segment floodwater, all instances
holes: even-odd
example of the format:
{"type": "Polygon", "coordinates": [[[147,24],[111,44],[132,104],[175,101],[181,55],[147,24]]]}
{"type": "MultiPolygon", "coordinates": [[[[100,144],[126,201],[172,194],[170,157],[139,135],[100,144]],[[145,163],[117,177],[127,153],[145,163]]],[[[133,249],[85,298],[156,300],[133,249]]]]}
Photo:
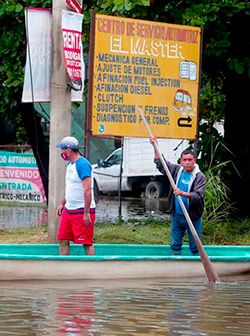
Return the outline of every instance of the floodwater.
{"type": "Polygon", "coordinates": [[[108,197],[104,196],[97,199],[96,212],[96,220],[100,220],[115,221],[120,217],[125,220],[130,219],[145,219],[150,218],[165,219],[170,217],[167,213],[167,199],[158,199],[136,198],[122,198],[121,202],[119,202],[118,198],[112,197],[108,197]]]}
{"type": "Polygon", "coordinates": [[[18,207],[10,206],[0,206],[0,228],[9,228],[28,227],[45,224],[45,223],[47,219],[47,209],[40,207],[22,206],[18,207]]]}
{"type": "Polygon", "coordinates": [[[57,335],[80,336],[147,336],[187,335],[191,336],[238,335],[250,335],[250,276],[227,278],[217,285],[209,285],[204,278],[194,278],[169,280],[165,279],[109,281],[45,282],[0,282],[0,335],[27,336],[57,335]]]}
{"type": "MultiPolygon", "coordinates": [[[[76,281],[35,281],[31,282],[21,281],[0,281],[0,336],[52,336],[56,335],[79,336],[184,336],[217,336],[250,335],[250,274],[242,277],[223,278],[219,284],[213,285],[207,283],[206,278],[192,278],[132,280],[76,281]]],[[[97,220],[117,220],[120,208],[122,219],[137,218],[167,218],[166,210],[166,200],[152,200],[127,198],[122,200],[121,205],[116,198],[105,197],[98,199],[97,210],[97,220]]],[[[0,211],[0,227],[20,227],[44,224],[47,216],[47,210],[42,208],[1,206],[0,211]]]]}
{"type": "MultiPolygon", "coordinates": [[[[166,199],[155,199],[151,200],[143,198],[122,198],[120,203],[117,197],[110,197],[104,196],[98,198],[96,210],[96,221],[116,221],[119,217],[125,220],[133,218],[134,219],[158,218],[164,219],[168,218],[167,212],[166,199]]],[[[0,206],[0,228],[4,228],[29,227],[44,224],[47,220],[47,209],[40,207],[34,207],[22,206],[18,207],[10,206],[0,206]]]]}

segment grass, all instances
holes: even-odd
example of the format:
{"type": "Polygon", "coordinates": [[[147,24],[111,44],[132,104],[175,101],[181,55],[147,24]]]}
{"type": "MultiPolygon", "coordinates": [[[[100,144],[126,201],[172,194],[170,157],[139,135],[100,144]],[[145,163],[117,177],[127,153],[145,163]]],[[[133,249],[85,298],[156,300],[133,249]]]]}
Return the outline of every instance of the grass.
{"type": "Polygon", "coordinates": [[[99,243],[116,243],[139,244],[166,244],[167,240],[169,236],[169,223],[164,223],[161,221],[130,221],[126,223],[104,224],[98,222],[95,228],[95,241],[99,243]]]}
{"type": "Polygon", "coordinates": [[[35,243],[33,244],[42,243],[47,243],[48,239],[47,228],[44,224],[43,226],[39,226],[28,228],[13,228],[9,229],[5,228],[0,228],[0,244],[10,244],[35,243]]]}
{"type": "Polygon", "coordinates": [[[204,226],[203,232],[204,240],[211,244],[220,245],[250,245],[250,219],[246,219],[244,220],[235,221],[213,222],[206,222],[204,226]]]}
{"type": "MultiPolygon", "coordinates": [[[[170,223],[168,222],[148,220],[140,221],[131,220],[127,222],[118,222],[114,223],[104,222],[97,222],[95,228],[95,242],[99,243],[142,244],[169,244],[170,238],[170,223]]],[[[203,234],[202,241],[204,245],[250,245],[250,218],[242,221],[218,222],[205,222],[203,226],[203,234]]],[[[0,244],[29,243],[47,243],[48,241],[47,227],[45,225],[28,228],[8,229],[0,229],[0,244]]],[[[186,234],[184,241],[184,244],[188,242],[186,234]]]]}

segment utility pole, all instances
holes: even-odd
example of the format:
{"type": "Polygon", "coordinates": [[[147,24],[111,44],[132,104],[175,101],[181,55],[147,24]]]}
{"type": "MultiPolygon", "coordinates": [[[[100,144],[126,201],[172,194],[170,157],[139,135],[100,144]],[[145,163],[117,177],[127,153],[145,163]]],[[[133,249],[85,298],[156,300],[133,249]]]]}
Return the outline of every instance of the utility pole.
{"type": "Polygon", "coordinates": [[[85,122],[85,138],[84,145],[85,143],[84,152],[84,156],[88,158],[89,158],[90,154],[90,138],[91,132],[90,128],[91,124],[90,116],[91,116],[92,102],[92,98],[93,76],[93,58],[94,50],[95,28],[95,16],[96,14],[94,10],[91,10],[91,15],[90,36],[90,44],[89,49],[88,66],[87,71],[88,69],[88,90],[86,111],[85,122]]]}
{"type": "Polygon", "coordinates": [[[49,243],[55,243],[57,234],[58,224],[59,223],[56,217],[56,210],[64,194],[65,182],[64,184],[65,172],[65,166],[60,156],[60,150],[56,149],[56,144],[65,136],[71,135],[71,94],[70,90],[66,89],[66,84],[68,78],[64,64],[63,44],[63,40],[61,24],[62,10],[66,10],[66,1],[58,0],[53,0],[52,13],[52,29],[53,33],[52,38],[53,42],[52,51],[52,70],[51,93],[50,129],[50,138],[49,171],[49,184],[48,229],[48,239],[49,243]]]}

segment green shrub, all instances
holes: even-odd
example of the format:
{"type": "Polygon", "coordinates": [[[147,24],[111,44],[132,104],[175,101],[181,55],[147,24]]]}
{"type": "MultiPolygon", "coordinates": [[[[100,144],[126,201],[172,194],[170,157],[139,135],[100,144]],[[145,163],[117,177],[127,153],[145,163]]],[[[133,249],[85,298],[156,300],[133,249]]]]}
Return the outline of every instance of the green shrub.
{"type": "Polygon", "coordinates": [[[229,200],[229,196],[230,190],[225,184],[220,177],[218,173],[214,172],[211,168],[206,174],[207,183],[206,187],[205,196],[205,208],[203,218],[205,222],[220,222],[228,219],[231,211],[233,207],[229,200]]]}

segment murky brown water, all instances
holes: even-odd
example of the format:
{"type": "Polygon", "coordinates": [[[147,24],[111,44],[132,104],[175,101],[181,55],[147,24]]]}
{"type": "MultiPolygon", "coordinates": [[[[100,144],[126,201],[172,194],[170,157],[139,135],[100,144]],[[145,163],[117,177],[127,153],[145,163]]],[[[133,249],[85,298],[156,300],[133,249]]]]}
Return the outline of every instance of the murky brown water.
{"type": "Polygon", "coordinates": [[[168,281],[160,280],[135,281],[69,282],[7,282],[0,282],[0,335],[34,336],[47,335],[64,335],[77,336],[144,335],[188,335],[192,336],[219,335],[250,335],[250,277],[225,279],[219,284],[214,286],[208,285],[204,279],[179,279],[168,281]]]}
{"type": "MultiPolygon", "coordinates": [[[[166,199],[157,200],[153,200],[138,198],[123,198],[121,204],[116,197],[103,197],[98,198],[96,210],[96,221],[116,221],[120,214],[122,219],[126,220],[132,218],[136,219],[137,218],[143,219],[150,218],[168,218],[166,203],[166,199]]],[[[45,223],[47,219],[47,209],[39,207],[31,207],[23,206],[19,207],[9,206],[0,206],[0,228],[11,227],[26,227],[39,225],[45,223]]]]}

